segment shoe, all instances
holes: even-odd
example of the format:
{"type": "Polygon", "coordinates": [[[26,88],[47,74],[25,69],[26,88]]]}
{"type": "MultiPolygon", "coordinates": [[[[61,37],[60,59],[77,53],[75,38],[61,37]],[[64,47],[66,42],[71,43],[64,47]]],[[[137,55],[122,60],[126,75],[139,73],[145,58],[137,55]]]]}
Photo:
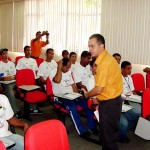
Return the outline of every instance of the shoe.
{"type": "Polygon", "coordinates": [[[84,139],[85,139],[89,138],[91,134],[89,134],[91,133],[87,131],[83,133],[79,136],[84,139]]]}
{"type": "Polygon", "coordinates": [[[30,109],[30,114],[43,114],[43,112],[37,108],[33,109],[30,109]]]}
{"type": "Polygon", "coordinates": [[[96,127],[92,129],[88,129],[88,131],[92,134],[98,135],[99,133],[99,131],[96,127]]]}
{"type": "Polygon", "coordinates": [[[15,114],[15,118],[16,117],[19,119],[23,119],[23,116],[20,110],[17,110],[15,114]]]}
{"type": "Polygon", "coordinates": [[[118,142],[123,143],[125,144],[130,143],[130,139],[127,137],[123,139],[119,139],[118,142]]]}

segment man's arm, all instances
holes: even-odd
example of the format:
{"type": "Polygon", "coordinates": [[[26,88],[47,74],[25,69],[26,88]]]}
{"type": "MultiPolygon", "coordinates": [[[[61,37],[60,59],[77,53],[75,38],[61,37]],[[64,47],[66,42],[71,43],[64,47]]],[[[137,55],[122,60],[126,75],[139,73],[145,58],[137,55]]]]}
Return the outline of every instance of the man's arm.
{"type": "Polygon", "coordinates": [[[29,127],[29,126],[26,122],[22,121],[15,117],[10,118],[9,120],[7,120],[9,124],[15,127],[20,127],[24,128],[24,132],[26,132],[29,127]]]}
{"type": "Polygon", "coordinates": [[[71,85],[74,92],[79,93],[76,85],[74,83],[71,85]]]}
{"type": "Polygon", "coordinates": [[[144,72],[149,73],[150,72],[150,68],[147,67],[143,69],[144,72]]]}
{"type": "Polygon", "coordinates": [[[82,85],[82,84],[83,83],[80,82],[76,83],[76,84],[79,90],[80,89],[85,89],[87,92],[87,90],[86,86],[82,85]]]}
{"type": "Polygon", "coordinates": [[[87,93],[84,89],[83,92],[84,90],[84,94],[86,98],[91,97],[93,97],[101,94],[104,88],[102,87],[94,87],[93,89],[88,92],[87,93]]]}
{"type": "Polygon", "coordinates": [[[56,63],[58,63],[57,72],[53,79],[54,82],[56,83],[60,83],[62,78],[62,73],[61,69],[62,65],[62,61],[61,60],[56,63]]]}

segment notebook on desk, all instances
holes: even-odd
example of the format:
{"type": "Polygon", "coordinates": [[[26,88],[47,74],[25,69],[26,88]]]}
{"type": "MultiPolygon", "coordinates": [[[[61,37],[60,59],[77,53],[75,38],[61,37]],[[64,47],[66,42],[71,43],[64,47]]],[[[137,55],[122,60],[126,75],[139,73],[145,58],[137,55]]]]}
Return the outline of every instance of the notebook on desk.
{"type": "Polygon", "coordinates": [[[15,142],[9,139],[2,137],[0,137],[0,141],[2,141],[6,148],[8,148],[16,144],[15,143],[15,142]]]}
{"type": "Polygon", "coordinates": [[[69,100],[73,100],[81,96],[82,96],[82,95],[78,93],[73,92],[71,93],[59,94],[55,94],[56,97],[64,98],[69,100]]]}
{"type": "Polygon", "coordinates": [[[131,95],[129,96],[128,96],[126,100],[138,103],[141,103],[141,98],[142,100],[141,96],[137,95],[131,95]]]}

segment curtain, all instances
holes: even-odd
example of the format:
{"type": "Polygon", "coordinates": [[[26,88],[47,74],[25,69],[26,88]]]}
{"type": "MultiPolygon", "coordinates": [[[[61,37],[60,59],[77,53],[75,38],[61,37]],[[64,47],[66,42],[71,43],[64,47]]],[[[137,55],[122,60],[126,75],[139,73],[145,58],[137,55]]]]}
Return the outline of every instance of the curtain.
{"type": "Polygon", "coordinates": [[[66,49],[70,52],[73,51],[80,55],[83,50],[88,50],[88,39],[90,35],[96,33],[100,33],[101,11],[101,0],[43,0],[26,0],[22,1],[16,1],[3,4],[0,4],[0,19],[4,24],[0,23],[0,44],[1,46],[10,48],[13,51],[19,51],[19,52],[23,51],[23,47],[30,44],[31,39],[35,38],[36,31],[43,31],[48,30],[50,34],[50,42],[45,49],[48,47],[52,47],[59,56],[61,54],[62,50],[66,49]]]}

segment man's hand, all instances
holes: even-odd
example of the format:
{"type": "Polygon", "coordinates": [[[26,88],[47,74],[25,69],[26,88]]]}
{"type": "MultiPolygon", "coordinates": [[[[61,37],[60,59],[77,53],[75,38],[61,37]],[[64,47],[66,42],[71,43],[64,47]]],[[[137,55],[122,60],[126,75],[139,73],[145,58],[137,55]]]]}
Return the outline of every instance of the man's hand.
{"type": "Polygon", "coordinates": [[[26,132],[29,127],[29,126],[25,121],[24,126],[24,133],[26,133],[26,132]]]}
{"type": "Polygon", "coordinates": [[[4,76],[4,81],[9,81],[14,79],[16,77],[12,76],[6,76],[5,78],[4,76]]]}

